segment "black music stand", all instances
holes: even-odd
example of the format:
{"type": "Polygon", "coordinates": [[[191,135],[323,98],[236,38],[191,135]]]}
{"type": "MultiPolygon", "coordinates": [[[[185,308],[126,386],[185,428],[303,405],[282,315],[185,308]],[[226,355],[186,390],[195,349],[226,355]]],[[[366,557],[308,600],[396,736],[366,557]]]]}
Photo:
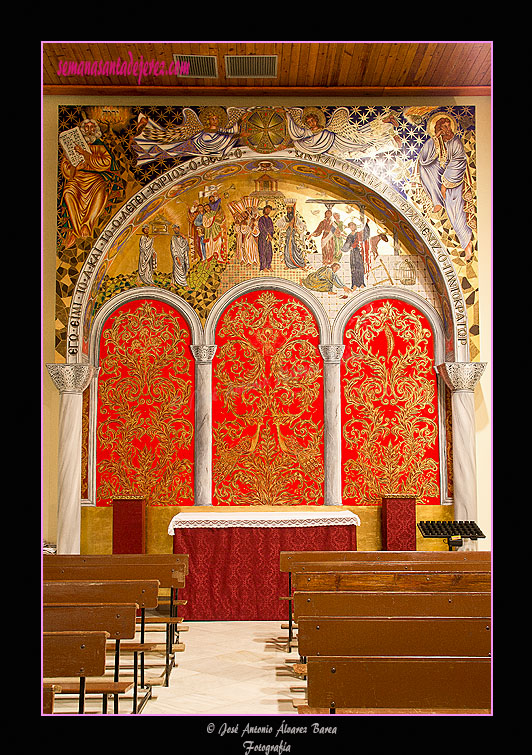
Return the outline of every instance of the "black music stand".
{"type": "Polygon", "coordinates": [[[463,545],[463,540],[467,538],[473,540],[486,537],[475,522],[471,521],[420,521],[417,525],[421,533],[424,538],[441,538],[446,539],[448,546],[450,552],[455,547],[459,547],[463,545]]]}

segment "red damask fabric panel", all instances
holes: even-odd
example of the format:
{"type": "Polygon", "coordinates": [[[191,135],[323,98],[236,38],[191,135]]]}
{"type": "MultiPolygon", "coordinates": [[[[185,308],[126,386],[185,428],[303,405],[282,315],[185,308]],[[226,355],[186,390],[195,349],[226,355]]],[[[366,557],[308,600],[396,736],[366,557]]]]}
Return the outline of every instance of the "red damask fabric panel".
{"type": "Polygon", "coordinates": [[[106,321],[100,343],[96,444],[96,473],[97,505],[110,505],[113,498],[140,496],[150,505],[189,505],[193,503],[194,399],[194,362],[190,349],[190,333],[185,321],[178,312],[166,304],[156,300],[144,299],[128,302],[114,312],[106,321]]]}
{"type": "Polygon", "coordinates": [[[116,499],[112,501],[113,513],[113,529],[112,550],[113,554],[141,554],[146,552],[146,505],[144,500],[116,499]]]}
{"type": "Polygon", "coordinates": [[[186,620],[219,621],[240,620],[282,620],[288,618],[288,602],[279,598],[288,595],[288,574],[280,572],[280,551],[285,550],[356,550],[356,526],[280,527],[255,528],[251,527],[203,528],[181,528],[174,531],[174,553],[189,553],[189,569],[185,588],[179,591],[179,598],[187,599],[187,605],[179,607],[179,614],[186,620]]]}
{"type": "Polygon", "coordinates": [[[382,504],[381,521],[382,549],[389,551],[416,551],[416,498],[382,498],[382,504]]]}
{"type": "Polygon", "coordinates": [[[365,305],[352,316],[345,329],[345,349],[341,369],[342,399],[342,469],[343,503],[349,505],[380,505],[382,496],[396,494],[415,497],[418,503],[436,505],[440,503],[439,432],[437,380],[434,364],[434,340],[430,325],[422,313],[409,304],[396,299],[380,299],[365,305]]]}
{"type": "Polygon", "coordinates": [[[228,307],[218,322],[216,337],[217,349],[213,364],[213,505],[323,505],[323,366],[319,348],[319,331],[313,316],[305,306],[293,296],[277,291],[259,291],[244,295],[228,307]]]}

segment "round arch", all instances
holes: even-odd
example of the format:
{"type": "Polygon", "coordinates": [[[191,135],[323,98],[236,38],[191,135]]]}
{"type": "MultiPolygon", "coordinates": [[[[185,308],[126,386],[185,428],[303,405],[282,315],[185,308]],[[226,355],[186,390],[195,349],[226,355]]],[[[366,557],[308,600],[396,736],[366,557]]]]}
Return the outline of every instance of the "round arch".
{"type": "Polygon", "coordinates": [[[331,327],[325,311],[320,302],[303,288],[287,280],[279,278],[256,278],[233,286],[222,296],[216,302],[208,316],[205,327],[205,345],[215,345],[216,324],[227,306],[244,294],[260,290],[275,290],[290,294],[306,305],[316,319],[320,336],[320,344],[325,345],[331,343],[331,327]]]}
{"type": "Polygon", "coordinates": [[[413,306],[421,312],[430,323],[434,338],[435,350],[434,356],[435,367],[445,361],[445,340],[443,323],[438,313],[424,298],[417,294],[398,287],[386,286],[380,286],[372,289],[367,289],[359,294],[356,298],[346,303],[337,315],[332,326],[332,332],[333,342],[339,344],[343,343],[345,327],[354,313],[370,302],[383,298],[398,299],[413,306]]]}
{"type": "Polygon", "coordinates": [[[89,357],[91,364],[97,366],[99,362],[99,347],[101,334],[105,323],[108,318],[114,311],[127,302],[145,299],[155,299],[169,305],[178,311],[184,318],[190,328],[192,345],[201,345],[203,341],[203,329],[198,315],[188,303],[180,297],[168,291],[154,287],[141,287],[120,294],[114,297],[103,306],[95,317],[90,336],[89,349],[89,357]]]}

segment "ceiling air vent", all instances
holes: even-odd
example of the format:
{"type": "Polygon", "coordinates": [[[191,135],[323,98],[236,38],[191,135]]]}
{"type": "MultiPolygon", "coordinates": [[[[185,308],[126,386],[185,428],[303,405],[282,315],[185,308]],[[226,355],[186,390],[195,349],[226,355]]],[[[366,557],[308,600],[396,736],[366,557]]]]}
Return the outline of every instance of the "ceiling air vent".
{"type": "Polygon", "coordinates": [[[218,78],[217,60],[216,56],[197,55],[189,55],[173,54],[174,63],[176,68],[175,73],[179,76],[185,76],[191,78],[218,78]]]}
{"type": "Polygon", "coordinates": [[[227,78],[273,78],[277,77],[277,55],[225,55],[225,69],[227,78]]]}

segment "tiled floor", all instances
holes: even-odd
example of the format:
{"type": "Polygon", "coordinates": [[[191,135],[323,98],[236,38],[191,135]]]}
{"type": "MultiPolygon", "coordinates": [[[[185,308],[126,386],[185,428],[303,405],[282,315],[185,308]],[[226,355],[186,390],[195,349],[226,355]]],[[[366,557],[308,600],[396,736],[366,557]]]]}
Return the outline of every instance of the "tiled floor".
{"type": "Polygon", "coordinates": [[[304,693],[296,690],[305,684],[292,674],[287,659],[299,660],[296,651],[287,652],[287,630],[281,629],[281,621],[240,621],[236,622],[186,622],[190,630],[180,636],[186,650],[176,654],[177,667],[172,670],[169,687],[158,687],[153,690],[157,698],[149,701],[141,715],[206,715],[242,714],[255,715],[298,715],[291,700],[304,698],[304,693]]]}

